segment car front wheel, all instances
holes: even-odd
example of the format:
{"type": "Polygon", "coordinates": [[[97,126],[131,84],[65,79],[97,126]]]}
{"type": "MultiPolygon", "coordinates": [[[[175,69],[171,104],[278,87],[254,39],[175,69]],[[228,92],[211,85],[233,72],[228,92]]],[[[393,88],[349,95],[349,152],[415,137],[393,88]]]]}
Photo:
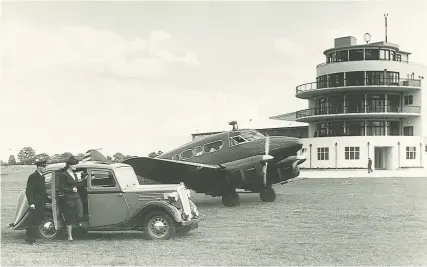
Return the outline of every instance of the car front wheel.
{"type": "Polygon", "coordinates": [[[43,220],[40,222],[39,227],[38,226],[40,236],[47,239],[53,239],[57,237],[60,233],[61,232],[60,229],[56,230],[55,227],[53,218],[52,213],[45,213],[43,220]]]}
{"type": "Polygon", "coordinates": [[[169,239],[175,235],[176,231],[175,222],[167,212],[161,210],[157,210],[149,213],[145,218],[143,228],[144,233],[147,238],[153,240],[165,240],[169,239]]]}

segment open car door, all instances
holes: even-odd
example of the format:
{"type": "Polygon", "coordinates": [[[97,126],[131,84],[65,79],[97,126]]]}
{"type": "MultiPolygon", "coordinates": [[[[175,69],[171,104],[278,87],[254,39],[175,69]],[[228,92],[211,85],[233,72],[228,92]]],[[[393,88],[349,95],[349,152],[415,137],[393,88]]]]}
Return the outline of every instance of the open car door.
{"type": "Polygon", "coordinates": [[[52,209],[52,214],[55,227],[56,230],[60,229],[63,225],[62,226],[61,214],[59,205],[59,201],[57,193],[58,183],[58,179],[59,175],[55,170],[52,174],[51,183],[51,189],[52,209]]]}

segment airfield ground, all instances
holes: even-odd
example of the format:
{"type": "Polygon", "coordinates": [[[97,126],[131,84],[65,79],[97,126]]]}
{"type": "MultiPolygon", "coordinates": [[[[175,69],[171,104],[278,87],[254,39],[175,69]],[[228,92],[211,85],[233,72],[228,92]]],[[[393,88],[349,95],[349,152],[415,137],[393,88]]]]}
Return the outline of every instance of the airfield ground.
{"type": "Polygon", "coordinates": [[[7,167],[2,169],[1,184],[1,265],[110,265],[261,265],[427,265],[427,178],[388,178],[298,179],[285,185],[276,187],[277,199],[275,203],[262,203],[257,194],[241,194],[241,206],[232,208],[223,207],[220,199],[193,193],[193,198],[206,220],[200,223],[200,227],[185,236],[158,242],[144,240],[139,233],[90,234],[83,239],[70,243],[65,240],[43,241],[37,246],[24,245],[24,231],[11,231],[7,226],[13,219],[18,192],[24,187],[28,175],[34,169],[28,168],[7,167]]]}

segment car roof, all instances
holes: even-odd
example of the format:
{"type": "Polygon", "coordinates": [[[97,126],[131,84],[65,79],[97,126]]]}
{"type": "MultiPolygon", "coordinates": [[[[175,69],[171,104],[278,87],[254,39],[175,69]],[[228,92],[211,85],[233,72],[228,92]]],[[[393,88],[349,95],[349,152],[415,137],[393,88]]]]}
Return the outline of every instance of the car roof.
{"type": "MultiPolygon", "coordinates": [[[[109,169],[113,169],[121,167],[130,167],[130,165],[121,163],[112,163],[110,164],[102,162],[90,161],[86,161],[88,162],[80,162],[75,166],[78,168],[98,168],[109,169]]],[[[59,170],[65,167],[65,163],[53,163],[55,164],[50,164],[46,166],[46,171],[51,170],[59,170]]]]}

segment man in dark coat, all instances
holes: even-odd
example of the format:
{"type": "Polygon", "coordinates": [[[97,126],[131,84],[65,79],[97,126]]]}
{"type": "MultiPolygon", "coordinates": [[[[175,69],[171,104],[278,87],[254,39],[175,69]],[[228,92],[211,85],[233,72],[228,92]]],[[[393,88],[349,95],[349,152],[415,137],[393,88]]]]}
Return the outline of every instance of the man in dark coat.
{"type": "Polygon", "coordinates": [[[369,173],[373,172],[372,167],[372,161],[369,157],[368,160],[368,173],[369,173]]]}
{"type": "Polygon", "coordinates": [[[34,173],[30,175],[27,181],[26,192],[27,201],[30,208],[26,236],[25,241],[29,244],[37,244],[36,240],[39,234],[38,227],[42,221],[44,217],[44,210],[46,205],[46,201],[47,197],[45,187],[45,178],[43,175],[46,165],[46,160],[41,160],[36,162],[37,169],[34,173]]]}

